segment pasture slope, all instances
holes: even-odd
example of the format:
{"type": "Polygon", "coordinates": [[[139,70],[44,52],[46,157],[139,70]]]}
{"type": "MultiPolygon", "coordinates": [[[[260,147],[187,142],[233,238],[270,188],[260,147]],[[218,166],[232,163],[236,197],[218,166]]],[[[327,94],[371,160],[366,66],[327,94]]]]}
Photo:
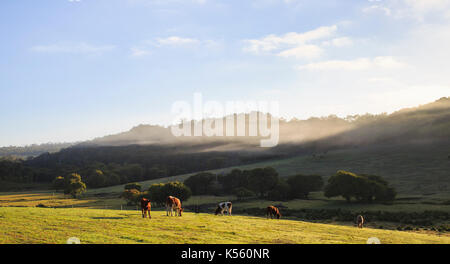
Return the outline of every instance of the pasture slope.
{"type": "Polygon", "coordinates": [[[49,243],[58,244],[65,243],[69,237],[78,237],[82,243],[154,243],[163,244],[186,243],[261,243],[265,244],[274,243],[364,243],[371,237],[378,237],[383,244],[390,244],[437,243],[450,244],[450,237],[409,232],[372,229],[368,228],[360,229],[354,227],[302,222],[289,220],[270,220],[263,217],[235,216],[215,216],[211,214],[202,214],[186,213],[181,217],[167,217],[164,211],[153,211],[151,220],[142,218],[139,211],[71,208],[64,208],[0,207],[0,243],[49,243]]]}
{"type": "MultiPolygon", "coordinates": [[[[302,155],[289,158],[261,162],[244,165],[212,170],[210,172],[219,174],[228,172],[234,169],[250,169],[270,166],[276,169],[281,177],[289,176],[297,174],[317,174],[323,176],[325,181],[339,170],[345,170],[357,173],[373,174],[381,176],[394,186],[399,194],[420,194],[449,193],[450,187],[450,178],[448,174],[450,170],[450,162],[448,151],[450,144],[441,145],[436,143],[427,145],[389,146],[382,146],[367,148],[354,148],[330,151],[321,158],[315,158],[310,155],[302,155]]],[[[183,181],[196,173],[192,173],[140,182],[146,190],[151,184],[172,181],[183,181]]],[[[118,185],[109,187],[87,190],[90,194],[103,193],[119,193],[123,191],[124,185],[118,185]]]]}

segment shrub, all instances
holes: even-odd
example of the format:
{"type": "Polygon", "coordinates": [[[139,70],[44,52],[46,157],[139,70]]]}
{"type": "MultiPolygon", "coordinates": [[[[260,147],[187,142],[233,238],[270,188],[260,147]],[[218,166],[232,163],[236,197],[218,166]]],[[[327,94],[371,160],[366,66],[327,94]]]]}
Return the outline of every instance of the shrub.
{"type": "Polygon", "coordinates": [[[134,189],[139,191],[143,190],[140,188],[142,188],[141,184],[137,183],[129,183],[125,185],[124,188],[126,190],[134,189]]]}

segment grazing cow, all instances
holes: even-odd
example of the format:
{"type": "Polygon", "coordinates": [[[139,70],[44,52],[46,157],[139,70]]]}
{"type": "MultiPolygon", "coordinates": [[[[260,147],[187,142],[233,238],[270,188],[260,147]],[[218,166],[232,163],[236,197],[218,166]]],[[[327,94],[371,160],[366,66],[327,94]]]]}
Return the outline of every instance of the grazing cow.
{"type": "Polygon", "coordinates": [[[150,215],[151,208],[151,204],[149,200],[145,198],[143,198],[142,197],[141,202],[142,217],[145,218],[146,218],[148,211],[148,216],[150,220],[151,218],[151,213],[150,215]]]}
{"type": "Polygon", "coordinates": [[[267,218],[269,218],[269,214],[272,220],[274,215],[278,219],[282,218],[281,217],[281,214],[278,209],[279,208],[277,208],[273,206],[269,206],[268,208],[267,206],[267,218]]]}
{"type": "Polygon", "coordinates": [[[226,214],[231,216],[232,208],[232,203],[230,202],[222,202],[220,203],[219,203],[216,209],[215,214],[216,215],[218,215],[220,212],[222,216],[223,215],[225,210],[228,213],[226,214]]]}
{"type": "Polygon", "coordinates": [[[364,220],[363,216],[362,215],[358,215],[356,219],[356,221],[358,228],[363,228],[364,220]]]}
{"type": "Polygon", "coordinates": [[[179,199],[175,197],[171,196],[168,196],[166,200],[166,209],[167,217],[169,214],[169,209],[170,211],[170,215],[173,216],[173,211],[175,208],[175,216],[182,216],[183,208],[181,207],[181,203],[179,199]]]}

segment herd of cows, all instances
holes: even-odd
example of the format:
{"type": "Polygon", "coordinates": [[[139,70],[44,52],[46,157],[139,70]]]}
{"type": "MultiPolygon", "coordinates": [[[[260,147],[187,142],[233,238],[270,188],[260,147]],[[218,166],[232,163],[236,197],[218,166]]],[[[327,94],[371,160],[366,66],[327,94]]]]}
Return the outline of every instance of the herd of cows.
{"type": "MultiPolygon", "coordinates": [[[[169,216],[169,210],[170,212],[170,216],[173,216],[173,212],[175,211],[175,216],[182,216],[183,209],[181,205],[181,201],[177,198],[172,196],[168,196],[166,200],[166,215],[169,216]]],[[[222,202],[217,205],[215,212],[215,216],[219,214],[223,215],[225,211],[226,213],[231,216],[232,210],[232,202],[222,202]]],[[[151,208],[151,201],[145,198],[142,198],[140,203],[141,203],[142,218],[147,218],[147,213],[150,220],[152,215],[150,214],[151,208]]],[[[275,217],[280,220],[281,214],[278,208],[274,206],[268,206],[266,215],[272,219],[275,217]]],[[[362,215],[358,215],[356,219],[357,227],[362,228],[364,223],[364,219],[362,215]]]]}

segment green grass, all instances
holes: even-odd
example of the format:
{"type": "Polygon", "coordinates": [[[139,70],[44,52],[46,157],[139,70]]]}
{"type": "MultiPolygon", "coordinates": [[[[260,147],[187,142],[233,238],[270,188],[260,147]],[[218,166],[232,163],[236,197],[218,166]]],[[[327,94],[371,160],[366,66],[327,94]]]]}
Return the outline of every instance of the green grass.
{"type": "Polygon", "coordinates": [[[450,243],[450,237],[427,234],[420,234],[411,232],[380,230],[367,228],[359,229],[354,227],[286,220],[269,220],[262,217],[236,216],[215,216],[211,214],[202,214],[186,213],[181,217],[167,217],[163,211],[153,211],[151,220],[142,218],[139,211],[131,211],[70,208],[65,209],[9,207],[0,207],[0,243],[65,243],[69,237],[78,237],[82,243],[215,243],[359,243],[365,243],[369,237],[378,237],[383,244],[396,243],[400,244],[425,243],[450,243]]]}

